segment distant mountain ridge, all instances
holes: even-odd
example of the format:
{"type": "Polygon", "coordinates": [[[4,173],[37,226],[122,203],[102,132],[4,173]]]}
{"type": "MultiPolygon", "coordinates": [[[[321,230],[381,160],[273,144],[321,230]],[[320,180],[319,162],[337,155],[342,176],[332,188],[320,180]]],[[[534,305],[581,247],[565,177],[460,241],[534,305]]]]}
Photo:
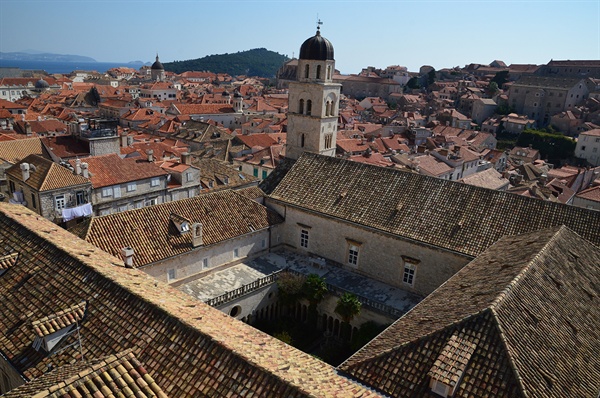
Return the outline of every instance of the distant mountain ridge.
{"type": "Polygon", "coordinates": [[[64,54],[42,53],[13,52],[0,52],[0,60],[23,61],[34,61],[57,62],[97,62],[96,60],[90,57],[84,56],[64,54]]]}
{"type": "Polygon", "coordinates": [[[187,71],[209,71],[215,73],[226,73],[232,76],[241,75],[264,77],[268,78],[275,77],[277,71],[283,63],[289,60],[287,56],[262,48],[258,48],[245,51],[229,54],[212,55],[197,59],[182,61],[163,63],[165,70],[177,73],[181,73],[187,71]]]}

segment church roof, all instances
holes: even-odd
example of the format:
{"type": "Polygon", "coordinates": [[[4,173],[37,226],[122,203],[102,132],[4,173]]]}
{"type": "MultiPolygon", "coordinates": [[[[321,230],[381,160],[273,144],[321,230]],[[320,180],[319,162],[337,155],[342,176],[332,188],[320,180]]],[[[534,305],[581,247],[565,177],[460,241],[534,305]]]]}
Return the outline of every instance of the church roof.
{"type": "Polygon", "coordinates": [[[151,69],[154,70],[164,70],[164,66],[162,64],[159,60],[159,58],[157,54],[155,62],[152,64],[151,69]]]}
{"type": "Polygon", "coordinates": [[[310,60],[334,60],[334,51],[333,46],[330,41],[320,35],[320,30],[317,30],[316,35],[306,40],[301,46],[299,59],[310,60]]]}
{"type": "Polygon", "coordinates": [[[594,397],[598,391],[600,377],[599,356],[600,305],[596,287],[600,282],[600,250],[564,226],[551,228],[523,235],[504,237],[475,259],[410,311],[339,367],[367,384],[376,386],[394,397],[429,396],[429,376],[456,388],[455,397],[575,397],[594,397]]]}
{"type": "Polygon", "coordinates": [[[389,168],[378,167],[305,152],[278,183],[274,179],[260,186],[271,198],[295,206],[401,237],[472,256],[478,255],[503,236],[519,234],[564,224],[594,244],[600,244],[600,212],[539,200],[389,168]]]}

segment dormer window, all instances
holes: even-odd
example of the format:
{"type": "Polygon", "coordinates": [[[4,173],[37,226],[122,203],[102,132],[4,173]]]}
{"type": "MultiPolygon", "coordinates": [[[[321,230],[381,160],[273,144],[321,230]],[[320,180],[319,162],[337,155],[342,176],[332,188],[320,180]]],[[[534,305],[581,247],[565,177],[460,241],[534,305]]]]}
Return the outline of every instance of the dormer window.
{"type": "Polygon", "coordinates": [[[455,392],[462,379],[464,372],[467,367],[471,357],[477,347],[475,343],[471,342],[469,338],[465,336],[463,332],[457,332],[451,336],[446,345],[434,363],[427,375],[431,377],[429,386],[432,392],[444,398],[452,396],[455,392]]]}
{"type": "Polygon", "coordinates": [[[18,258],[18,253],[13,253],[0,257],[0,275],[4,274],[8,269],[15,265],[18,258]]]}
{"type": "Polygon", "coordinates": [[[31,322],[33,330],[36,335],[35,339],[33,343],[33,348],[38,351],[42,348],[49,353],[57,347],[59,343],[70,335],[79,330],[78,324],[84,319],[87,302],[83,302],[67,309],[56,313],[36,321],[31,322]]]}

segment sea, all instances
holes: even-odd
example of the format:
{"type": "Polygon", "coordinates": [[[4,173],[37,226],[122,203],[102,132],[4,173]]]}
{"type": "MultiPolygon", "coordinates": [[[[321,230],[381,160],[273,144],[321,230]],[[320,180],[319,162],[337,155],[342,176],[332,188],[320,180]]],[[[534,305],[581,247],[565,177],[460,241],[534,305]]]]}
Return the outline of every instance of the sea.
{"type": "Polygon", "coordinates": [[[60,62],[38,61],[0,60],[0,68],[5,67],[16,67],[25,70],[42,70],[50,74],[68,74],[75,70],[96,71],[102,73],[106,72],[109,69],[117,67],[128,67],[138,69],[143,65],[142,63],[112,62],[60,62]]]}

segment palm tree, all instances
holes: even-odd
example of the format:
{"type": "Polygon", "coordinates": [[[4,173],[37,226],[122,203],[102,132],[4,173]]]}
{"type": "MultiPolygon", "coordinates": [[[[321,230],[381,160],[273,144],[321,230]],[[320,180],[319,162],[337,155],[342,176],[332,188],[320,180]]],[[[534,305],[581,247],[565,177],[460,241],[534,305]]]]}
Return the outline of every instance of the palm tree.
{"type": "Polygon", "coordinates": [[[327,292],[328,292],[327,285],[324,278],[316,274],[310,274],[306,279],[303,286],[303,296],[309,301],[308,314],[308,321],[311,326],[316,327],[318,317],[317,310],[317,306],[324,298],[327,292]]]}
{"type": "MultiPolygon", "coordinates": [[[[351,320],[355,317],[360,313],[362,304],[354,294],[346,292],[339,298],[336,306],[334,312],[338,314],[346,325],[346,328],[349,332],[351,320]]],[[[347,336],[349,338],[351,333],[345,332],[343,337],[347,336]]]]}

